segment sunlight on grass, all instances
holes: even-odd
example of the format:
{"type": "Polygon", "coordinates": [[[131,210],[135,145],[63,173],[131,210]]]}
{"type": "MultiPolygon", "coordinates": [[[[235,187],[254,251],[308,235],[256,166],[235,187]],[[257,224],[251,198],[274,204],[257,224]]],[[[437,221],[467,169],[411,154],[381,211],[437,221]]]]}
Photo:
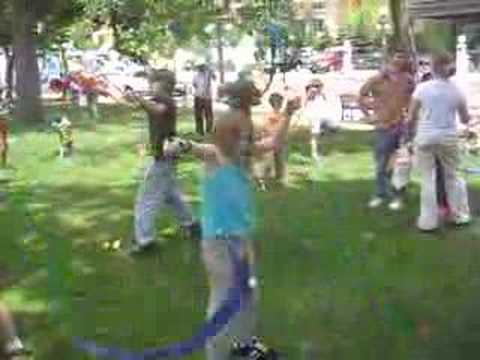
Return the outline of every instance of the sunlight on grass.
{"type": "Polygon", "coordinates": [[[2,292],[2,300],[9,304],[12,310],[13,311],[31,313],[41,313],[47,311],[48,307],[48,303],[44,301],[31,299],[28,294],[28,292],[21,288],[11,288],[2,292]]]}
{"type": "MultiPolygon", "coordinates": [[[[442,359],[442,349],[453,359],[467,359],[469,354],[479,354],[475,341],[477,312],[472,304],[480,292],[480,242],[479,222],[461,230],[446,227],[437,234],[420,234],[413,228],[418,206],[418,185],[411,186],[407,210],[394,214],[383,208],[373,212],[365,207],[373,187],[373,169],[370,133],[345,131],[326,141],[327,156],[317,166],[311,161],[308,133],[301,129],[292,133],[289,149],[289,186],[258,193],[256,238],[260,243],[259,279],[261,290],[261,335],[271,344],[284,351],[289,359],[442,359]],[[462,338],[468,342],[467,350],[462,350],[462,338]],[[447,337],[454,332],[456,339],[447,337]]],[[[9,187],[8,201],[0,207],[0,225],[9,232],[2,233],[0,274],[7,274],[1,298],[26,319],[26,333],[36,350],[36,359],[78,359],[88,358],[71,348],[69,337],[73,334],[131,348],[164,344],[190,336],[204,320],[208,288],[197,244],[183,238],[171,213],[158,220],[159,252],[140,260],[134,260],[115,248],[128,246],[133,234],[133,204],[147,161],[138,156],[137,143],[146,139],[144,116],[123,107],[102,107],[102,119],[94,123],[74,109],[68,110],[75,127],[76,154],[72,159],[64,160],[57,158],[57,139],[44,125],[34,128],[14,127],[11,156],[17,170],[9,187]],[[45,320],[53,315],[47,304],[64,296],[71,300],[71,318],[62,319],[67,330],[45,320]],[[49,268],[59,272],[47,277],[49,268]]],[[[189,202],[198,210],[200,203],[199,185],[203,172],[202,165],[186,155],[178,164],[179,181],[189,202]]],[[[180,133],[192,133],[194,126],[191,112],[181,110],[180,133]]],[[[468,177],[473,188],[480,189],[479,177],[468,177]]],[[[200,352],[185,359],[203,359],[200,352]]]]}

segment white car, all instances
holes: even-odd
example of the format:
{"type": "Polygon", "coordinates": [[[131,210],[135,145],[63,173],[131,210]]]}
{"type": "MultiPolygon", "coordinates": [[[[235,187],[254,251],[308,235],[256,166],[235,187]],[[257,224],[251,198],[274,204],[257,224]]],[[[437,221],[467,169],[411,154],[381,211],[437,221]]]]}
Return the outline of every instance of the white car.
{"type": "Polygon", "coordinates": [[[150,87],[146,70],[142,67],[136,64],[132,65],[121,62],[116,63],[105,63],[99,73],[104,77],[105,77],[109,84],[122,91],[130,90],[140,94],[148,94],[150,91],[150,87]]]}

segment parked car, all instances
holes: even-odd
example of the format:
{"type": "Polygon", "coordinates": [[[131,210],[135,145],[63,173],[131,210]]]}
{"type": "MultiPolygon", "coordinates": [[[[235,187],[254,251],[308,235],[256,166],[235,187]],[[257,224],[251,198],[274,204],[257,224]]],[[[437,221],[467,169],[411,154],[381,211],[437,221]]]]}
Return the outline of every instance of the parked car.
{"type": "Polygon", "coordinates": [[[380,68],[384,59],[384,55],[383,51],[375,47],[369,46],[363,47],[354,47],[353,49],[352,60],[354,69],[361,70],[372,70],[380,68]]]}
{"type": "Polygon", "coordinates": [[[342,69],[343,63],[343,47],[327,48],[322,52],[316,56],[312,57],[312,63],[310,69],[314,73],[333,71],[338,71],[342,69]]]}
{"type": "Polygon", "coordinates": [[[127,73],[113,70],[108,72],[100,74],[112,85],[115,86],[118,90],[125,91],[129,90],[141,94],[148,94],[150,91],[150,86],[147,75],[146,71],[140,71],[133,73],[127,73]]]}
{"type": "Polygon", "coordinates": [[[107,58],[99,58],[97,59],[100,66],[98,74],[104,77],[107,81],[118,89],[122,91],[130,90],[140,94],[148,94],[150,91],[150,87],[148,79],[148,72],[147,68],[129,59],[125,58],[116,61],[112,61],[107,58]]]}

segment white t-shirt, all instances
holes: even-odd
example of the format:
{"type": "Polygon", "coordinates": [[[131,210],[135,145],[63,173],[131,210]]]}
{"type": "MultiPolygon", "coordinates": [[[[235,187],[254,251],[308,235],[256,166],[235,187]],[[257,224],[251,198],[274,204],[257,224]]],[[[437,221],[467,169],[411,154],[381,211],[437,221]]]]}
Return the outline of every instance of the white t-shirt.
{"type": "Polygon", "coordinates": [[[418,85],[412,96],[421,103],[421,107],[418,122],[415,142],[420,145],[437,144],[457,136],[457,114],[460,104],[466,99],[461,91],[449,80],[434,79],[418,85]]]}
{"type": "Polygon", "coordinates": [[[313,133],[319,133],[322,122],[332,126],[336,125],[340,119],[341,115],[341,103],[339,97],[330,94],[326,96],[318,95],[312,100],[307,101],[303,110],[303,117],[311,123],[313,133]]]}
{"type": "Polygon", "coordinates": [[[213,76],[211,72],[207,70],[203,72],[197,72],[194,77],[193,81],[194,89],[194,96],[202,98],[208,98],[206,99],[212,98],[212,86],[213,76]]]}

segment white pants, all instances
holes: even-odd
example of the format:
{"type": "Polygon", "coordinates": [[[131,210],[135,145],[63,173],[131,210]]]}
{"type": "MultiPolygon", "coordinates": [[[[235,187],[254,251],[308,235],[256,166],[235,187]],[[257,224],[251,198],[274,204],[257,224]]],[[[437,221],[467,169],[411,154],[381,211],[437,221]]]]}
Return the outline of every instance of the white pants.
{"type": "Polygon", "coordinates": [[[155,240],[155,219],[159,211],[168,205],[172,208],[180,222],[184,225],[190,225],[193,221],[192,212],[179,189],[175,177],[175,172],[173,162],[166,160],[155,161],[147,168],[144,181],[139,190],[136,201],[135,208],[135,239],[138,244],[143,246],[155,240]]]}
{"type": "MultiPolygon", "coordinates": [[[[227,298],[228,290],[234,285],[233,270],[232,263],[227,241],[220,239],[202,240],[202,253],[208,276],[210,288],[207,316],[209,318],[216,312],[221,304],[227,298]]],[[[206,347],[206,360],[228,360],[233,359],[230,355],[234,339],[236,341],[247,342],[255,335],[256,323],[256,313],[258,298],[258,292],[254,289],[252,301],[244,306],[246,307],[234,316],[219,335],[209,340],[206,347]]],[[[242,240],[242,252],[246,254],[250,245],[246,240],[242,240]]]]}
{"type": "Polygon", "coordinates": [[[315,136],[321,135],[327,130],[333,130],[338,128],[337,124],[336,123],[332,118],[324,117],[320,117],[311,120],[311,132],[312,136],[317,135],[315,136]]]}
{"type": "Polygon", "coordinates": [[[448,201],[453,218],[461,216],[470,216],[468,201],[466,182],[458,175],[457,166],[459,162],[459,150],[457,142],[454,138],[438,144],[424,145],[417,145],[416,152],[416,161],[421,177],[421,195],[420,214],[417,225],[420,229],[427,230],[435,229],[439,224],[439,213],[436,188],[436,173],[435,158],[437,157],[441,163],[444,170],[445,178],[445,185],[448,201]]]}

